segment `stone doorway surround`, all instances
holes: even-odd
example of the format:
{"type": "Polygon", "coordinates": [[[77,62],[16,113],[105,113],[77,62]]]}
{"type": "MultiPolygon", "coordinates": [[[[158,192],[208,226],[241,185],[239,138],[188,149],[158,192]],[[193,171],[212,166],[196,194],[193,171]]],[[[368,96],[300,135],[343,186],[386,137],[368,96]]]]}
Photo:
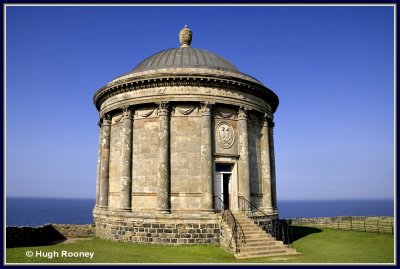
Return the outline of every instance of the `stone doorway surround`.
{"type": "MultiPolygon", "coordinates": [[[[227,165],[231,165],[231,171],[229,172],[222,172],[222,174],[230,174],[230,198],[229,202],[230,210],[235,212],[238,211],[238,170],[237,172],[238,168],[237,162],[238,156],[229,156],[231,157],[223,156],[215,156],[214,168],[213,169],[214,173],[213,184],[215,184],[215,180],[217,175],[219,174],[216,169],[216,166],[220,164],[227,165]]],[[[217,193],[213,195],[217,196],[217,193]]]]}

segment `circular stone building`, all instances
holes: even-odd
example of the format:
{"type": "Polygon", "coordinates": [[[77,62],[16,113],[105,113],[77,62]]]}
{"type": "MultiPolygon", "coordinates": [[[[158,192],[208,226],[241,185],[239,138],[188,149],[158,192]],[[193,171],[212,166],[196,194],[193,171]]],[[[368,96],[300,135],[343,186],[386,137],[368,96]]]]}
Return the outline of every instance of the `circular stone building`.
{"type": "Polygon", "coordinates": [[[97,237],[122,241],[177,244],[220,243],[221,225],[221,215],[215,213],[227,208],[234,212],[239,210],[240,200],[245,199],[273,218],[278,218],[276,199],[273,136],[273,115],[279,103],[277,95],[256,79],[240,71],[232,64],[220,56],[206,50],[190,47],[192,32],[185,26],[179,36],[181,47],[167,49],[150,56],[137,65],[133,70],[113,80],[95,93],[94,103],[100,114],[100,136],[96,196],[96,205],[93,212],[97,237]]]}

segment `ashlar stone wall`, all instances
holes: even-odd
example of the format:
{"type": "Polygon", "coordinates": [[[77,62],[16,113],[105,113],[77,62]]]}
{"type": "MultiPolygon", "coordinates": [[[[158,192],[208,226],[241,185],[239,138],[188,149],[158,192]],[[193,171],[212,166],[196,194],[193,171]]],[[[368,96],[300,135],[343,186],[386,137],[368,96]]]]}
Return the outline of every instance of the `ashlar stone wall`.
{"type": "Polygon", "coordinates": [[[201,208],[201,192],[202,190],[200,158],[201,146],[201,118],[199,114],[199,108],[196,104],[190,105],[177,105],[172,112],[170,124],[171,125],[170,142],[171,170],[171,210],[176,211],[189,210],[197,210],[201,208]]]}
{"type": "Polygon", "coordinates": [[[143,211],[154,210],[156,207],[157,193],[157,168],[159,161],[158,151],[159,131],[159,119],[158,119],[156,107],[151,107],[141,108],[135,111],[133,123],[132,154],[132,208],[136,211],[143,211]]]}
{"type": "Polygon", "coordinates": [[[120,206],[120,171],[121,141],[121,132],[122,126],[121,121],[122,117],[122,113],[118,113],[112,117],[111,123],[110,140],[111,147],[110,148],[110,162],[109,171],[110,175],[109,180],[109,209],[118,209],[120,206]]]}

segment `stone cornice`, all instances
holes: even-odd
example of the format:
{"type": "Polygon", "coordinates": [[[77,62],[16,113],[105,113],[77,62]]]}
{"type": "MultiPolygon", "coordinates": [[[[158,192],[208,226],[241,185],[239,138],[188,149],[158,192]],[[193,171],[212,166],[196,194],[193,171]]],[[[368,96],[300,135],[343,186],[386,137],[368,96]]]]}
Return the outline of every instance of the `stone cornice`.
{"type": "Polygon", "coordinates": [[[266,100],[272,106],[272,112],[275,111],[279,103],[277,95],[268,88],[260,84],[250,81],[234,77],[226,77],[220,76],[216,77],[195,75],[177,75],[173,76],[135,77],[134,79],[120,80],[115,83],[111,83],[103,87],[96,92],[93,99],[97,109],[99,110],[102,103],[108,98],[117,94],[142,89],[157,87],[188,86],[209,87],[231,89],[236,91],[248,93],[266,100]]]}

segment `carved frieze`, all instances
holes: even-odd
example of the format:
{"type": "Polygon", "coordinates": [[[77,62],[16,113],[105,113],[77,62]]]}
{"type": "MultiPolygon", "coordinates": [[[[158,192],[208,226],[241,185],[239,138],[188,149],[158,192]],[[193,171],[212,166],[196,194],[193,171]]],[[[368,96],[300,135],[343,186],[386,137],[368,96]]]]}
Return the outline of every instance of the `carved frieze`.
{"type": "Polygon", "coordinates": [[[111,124],[117,124],[121,122],[123,116],[122,113],[117,113],[119,114],[114,114],[111,119],[111,124]]]}
{"type": "Polygon", "coordinates": [[[218,107],[218,109],[216,111],[216,117],[219,118],[231,119],[235,117],[235,110],[231,108],[223,107],[218,107]]]}
{"type": "Polygon", "coordinates": [[[184,115],[187,116],[193,113],[197,107],[193,104],[186,104],[188,105],[181,104],[174,107],[174,112],[178,111],[180,115],[184,115]]]}
{"type": "MultiPolygon", "coordinates": [[[[127,99],[134,100],[142,105],[147,99],[149,103],[154,102],[155,99],[167,98],[165,97],[170,95],[169,99],[173,100],[179,98],[179,100],[198,101],[207,100],[207,98],[212,98],[220,103],[225,101],[233,106],[234,104],[251,106],[262,112],[270,111],[270,105],[261,98],[247,93],[238,92],[228,89],[222,89],[206,87],[200,87],[188,86],[184,87],[180,86],[176,86],[172,87],[168,87],[146,88],[117,94],[110,96],[102,102],[101,107],[102,114],[103,112],[120,107],[120,102],[126,102],[127,99]]],[[[223,112],[224,115],[216,115],[222,117],[227,117],[232,113],[223,112]]],[[[134,101],[132,105],[135,105],[134,101]]]]}
{"type": "Polygon", "coordinates": [[[155,107],[151,108],[149,108],[140,110],[139,112],[139,116],[142,117],[148,117],[152,115],[155,109],[155,107]]]}

